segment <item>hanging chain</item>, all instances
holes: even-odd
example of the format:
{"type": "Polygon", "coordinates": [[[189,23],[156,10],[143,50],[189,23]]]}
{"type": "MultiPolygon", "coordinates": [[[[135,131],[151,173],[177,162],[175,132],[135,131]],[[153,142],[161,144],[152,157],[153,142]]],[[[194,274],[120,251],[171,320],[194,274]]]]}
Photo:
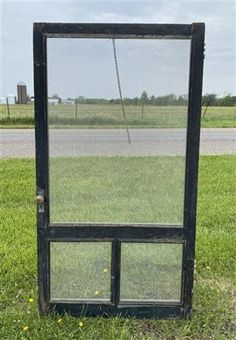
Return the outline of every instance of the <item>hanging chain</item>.
{"type": "Polygon", "coordinates": [[[127,122],[126,115],[123,98],[122,94],[120,78],[119,73],[117,57],[116,46],[115,39],[113,38],[112,40],[114,56],[116,72],[117,82],[120,98],[122,111],[124,123],[125,123],[128,138],[128,142],[131,143],[131,140],[129,131],[127,122]]]}

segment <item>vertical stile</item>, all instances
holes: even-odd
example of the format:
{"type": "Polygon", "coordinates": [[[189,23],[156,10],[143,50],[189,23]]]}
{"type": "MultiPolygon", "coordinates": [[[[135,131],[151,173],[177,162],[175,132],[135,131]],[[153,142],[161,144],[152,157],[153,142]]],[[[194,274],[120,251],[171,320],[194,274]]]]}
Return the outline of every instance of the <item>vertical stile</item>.
{"type": "Polygon", "coordinates": [[[183,315],[191,315],[192,303],[192,295],[194,268],[195,246],[196,222],[197,190],[199,153],[200,131],[201,109],[202,79],[203,71],[204,49],[204,41],[205,25],[201,23],[196,23],[192,25],[191,53],[190,66],[189,93],[188,125],[187,134],[186,168],[185,185],[185,198],[184,221],[184,228],[186,240],[186,244],[184,252],[184,265],[185,273],[183,289],[184,289],[184,296],[183,315]]]}
{"type": "Polygon", "coordinates": [[[111,301],[114,305],[118,306],[120,298],[120,275],[121,249],[121,242],[117,239],[115,239],[112,243],[112,256],[111,275],[111,301]]]}

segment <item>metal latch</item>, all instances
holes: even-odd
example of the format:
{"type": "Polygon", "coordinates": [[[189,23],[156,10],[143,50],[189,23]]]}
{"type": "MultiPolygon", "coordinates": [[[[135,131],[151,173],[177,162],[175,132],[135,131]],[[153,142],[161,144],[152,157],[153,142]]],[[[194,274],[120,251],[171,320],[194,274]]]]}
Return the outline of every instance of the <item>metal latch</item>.
{"type": "Polygon", "coordinates": [[[35,201],[37,203],[38,207],[38,212],[40,213],[44,212],[44,197],[42,192],[39,192],[39,195],[36,196],[35,201]]]}

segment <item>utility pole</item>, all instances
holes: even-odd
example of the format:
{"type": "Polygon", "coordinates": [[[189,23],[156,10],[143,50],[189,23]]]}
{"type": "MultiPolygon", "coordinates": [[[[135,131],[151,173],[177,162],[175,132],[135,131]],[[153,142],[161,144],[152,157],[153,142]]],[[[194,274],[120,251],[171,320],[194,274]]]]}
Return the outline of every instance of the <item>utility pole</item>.
{"type": "Polygon", "coordinates": [[[78,104],[76,99],[75,102],[75,120],[77,120],[78,114],[77,106],[78,104]]]}
{"type": "Polygon", "coordinates": [[[8,99],[6,96],[7,109],[8,119],[10,119],[10,112],[8,99]]]}

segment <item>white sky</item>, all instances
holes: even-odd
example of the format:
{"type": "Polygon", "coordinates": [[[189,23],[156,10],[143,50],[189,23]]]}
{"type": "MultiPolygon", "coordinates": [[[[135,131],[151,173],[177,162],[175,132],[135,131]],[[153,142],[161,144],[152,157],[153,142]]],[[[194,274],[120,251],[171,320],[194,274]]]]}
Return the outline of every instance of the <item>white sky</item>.
{"type": "MultiPolygon", "coordinates": [[[[56,38],[48,40],[47,48],[48,56],[48,91],[49,95],[56,94],[63,98],[71,97],[74,98],[81,95],[88,98],[116,98],[119,96],[112,43],[112,39],[61,39],[56,38]]],[[[158,96],[173,93],[177,95],[188,94],[188,88],[189,67],[190,45],[190,40],[146,40],[139,39],[135,40],[125,39],[116,40],[116,46],[120,77],[123,96],[131,98],[135,97],[139,97],[144,90],[150,95],[158,96]]]]}
{"type": "MultiPolygon", "coordinates": [[[[0,96],[10,93],[16,94],[16,83],[23,80],[27,85],[29,95],[33,95],[32,22],[84,22],[165,23],[183,23],[206,22],[206,55],[204,73],[204,93],[216,93],[221,96],[230,93],[236,95],[235,73],[236,51],[236,2],[232,0],[210,0],[206,1],[198,0],[170,0],[142,1],[122,0],[98,1],[27,1],[9,1],[0,0],[0,96]]],[[[125,96],[138,96],[143,89],[147,90],[149,95],[153,94],[157,95],[172,92],[179,94],[185,94],[186,73],[187,65],[180,65],[179,69],[172,72],[172,79],[166,78],[165,80],[169,88],[162,86],[161,76],[163,69],[156,70],[156,75],[152,73],[155,53],[142,53],[143,63],[146,75],[150,74],[150,82],[140,75],[134,78],[131,69],[122,62],[122,46],[120,46],[120,66],[122,82],[126,91],[125,96]],[[159,77],[157,86],[154,81],[157,74],[159,77]],[[130,83],[132,77],[132,89],[130,83]]],[[[105,96],[101,90],[102,84],[113,84],[114,74],[109,63],[100,63],[102,59],[98,56],[97,61],[94,65],[97,71],[102,64],[102,83],[93,90],[91,78],[87,83],[84,76],[83,88],[77,87],[75,76],[69,87],[69,80],[63,85],[56,87],[56,81],[50,81],[51,92],[61,92],[62,97],[78,95],[93,96],[105,96]]],[[[182,48],[179,53],[176,48],[176,59],[180,58],[182,52],[187,64],[187,48],[182,48]]],[[[59,66],[65,55],[62,51],[58,58],[59,66]]],[[[64,70],[64,80],[69,69],[68,65],[64,70]]],[[[117,97],[111,90],[107,95],[117,97]]],[[[160,64],[167,57],[159,57],[160,64]]],[[[136,60],[132,68],[140,55],[137,48],[136,60]]],[[[126,52],[130,52],[132,48],[127,45],[126,52]]],[[[174,49],[169,46],[169,51],[174,54],[174,49]]]]}

